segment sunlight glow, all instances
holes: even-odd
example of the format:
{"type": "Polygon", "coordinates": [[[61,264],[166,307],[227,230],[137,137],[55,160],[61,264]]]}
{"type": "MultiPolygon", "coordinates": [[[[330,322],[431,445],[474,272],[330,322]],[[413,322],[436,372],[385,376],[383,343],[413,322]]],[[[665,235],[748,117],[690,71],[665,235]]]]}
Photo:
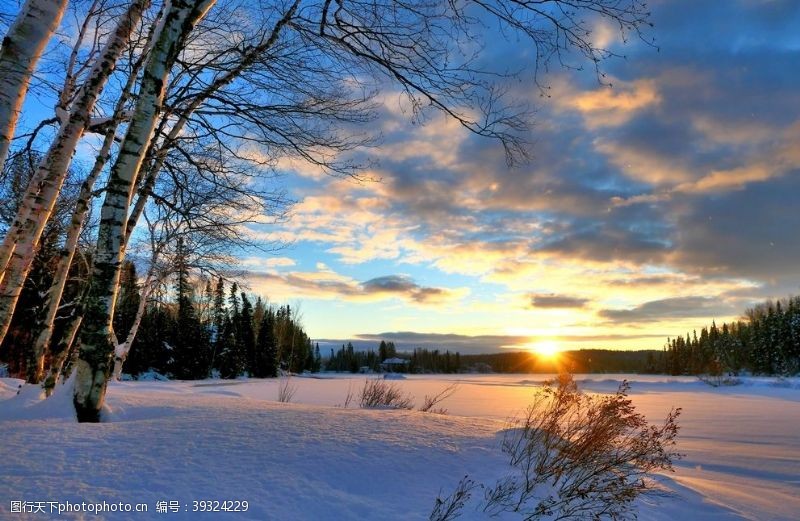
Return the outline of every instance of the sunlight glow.
{"type": "Polygon", "coordinates": [[[551,340],[546,340],[535,343],[533,347],[533,352],[547,358],[556,358],[561,350],[556,342],[551,340]]]}

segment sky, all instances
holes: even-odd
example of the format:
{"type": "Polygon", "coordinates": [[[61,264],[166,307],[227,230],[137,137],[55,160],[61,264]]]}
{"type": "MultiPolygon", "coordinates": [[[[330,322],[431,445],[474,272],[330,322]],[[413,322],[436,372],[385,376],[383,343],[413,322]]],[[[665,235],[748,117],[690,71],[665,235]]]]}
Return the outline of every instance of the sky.
{"type": "MultiPolygon", "coordinates": [[[[716,322],[738,319],[747,307],[768,297],[779,298],[800,292],[800,89],[800,3],[791,1],[719,1],[652,2],[656,49],[635,39],[624,45],[610,28],[598,24],[595,36],[625,57],[604,63],[610,87],[599,83],[593,73],[553,70],[546,76],[551,96],[543,99],[534,84],[518,85],[536,105],[531,162],[509,170],[499,143],[471,135],[444,117],[432,118],[424,125],[413,125],[395,93],[382,93],[383,115],[376,123],[383,135],[382,146],[373,151],[378,164],[367,173],[381,181],[360,183],[329,177],[299,166],[287,177],[291,195],[298,200],[289,222],[268,232],[293,244],[273,255],[254,254],[243,260],[253,289],[275,301],[298,305],[309,334],[324,347],[352,340],[357,347],[373,346],[382,339],[394,341],[401,349],[432,347],[468,353],[526,349],[555,344],[561,348],[660,349],[668,338],[716,322]]],[[[513,66],[520,58],[512,51],[498,57],[513,66]]]]}
{"type": "MultiPolygon", "coordinates": [[[[654,27],[645,33],[655,46],[631,37],[624,43],[612,26],[595,22],[594,42],[624,56],[604,61],[605,84],[592,72],[552,68],[542,77],[548,97],[526,76],[508,82],[508,90],[535,106],[529,162],[509,169],[500,143],[470,134],[456,122],[435,114],[422,124],[413,122],[402,96],[388,87],[378,94],[379,117],[364,130],[381,135],[380,145],[366,152],[375,163],[361,174],[374,182],[335,178],[300,164],[286,164],[281,182],[296,203],[287,222],[254,228],[253,234],[289,245],[270,254],[255,250],[243,253],[241,264],[252,292],[299,310],[308,334],[324,349],[352,341],[357,348],[374,348],[381,339],[394,341],[401,351],[421,346],[471,353],[546,348],[660,349],[668,339],[712,323],[738,319],[748,307],[765,299],[800,294],[800,84],[800,3],[792,0],[659,0],[649,2],[654,27]]],[[[517,70],[529,64],[530,50],[519,41],[506,41],[488,25],[486,58],[497,70],[517,70]]],[[[40,112],[53,104],[34,99],[25,102],[40,112]]]]}

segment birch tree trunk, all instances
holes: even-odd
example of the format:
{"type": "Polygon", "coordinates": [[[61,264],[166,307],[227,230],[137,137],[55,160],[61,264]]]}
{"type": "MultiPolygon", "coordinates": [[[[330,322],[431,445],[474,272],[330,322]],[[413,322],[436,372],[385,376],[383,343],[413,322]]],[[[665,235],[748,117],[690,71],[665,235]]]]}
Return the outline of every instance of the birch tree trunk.
{"type": "MultiPolygon", "coordinates": [[[[34,69],[46,46],[60,23],[66,8],[67,0],[27,0],[3,40],[0,49],[0,171],[3,168],[14,133],[17,121],[34,69]]],[[[0,263],[1,267],[6,263],[0,263]]]]}
{"type": "Polygon", "coordinates": [[[18,216],[25,215],[24,221],[17,227],[13,239],[13,252],[0,283],[0,341],[2,341],[7,331],[23,285],[28,274],[43,230],[50,216],[65,179],[73,155],[79,140],[89,124],[92,110],[120,55],[129,42],[132,31],[138,23],[150,0],[134,0],[119,22],[96,61],[88,78],[79,91],[66,123],[62,124],[48,152],[38,167],[37,175],[41,180],[38,192],[29,189],[18,212],[18,216]]]}
{"type": "Polygon", "coordinates": [[[124,117],[123,111],[135,84],[139,69],[135,64],[120,97],[117,101],[111,123],[105,134],[103,143],[97,155],[92,169],[82,185],[75,208],[73,212],[63,248],[58,253],[58,260],[56,270],[53,275],[53,282],[46,295],[42,310],[34,326],[34,335],[35,341],[32,355],[36,361],[34,371],[28,371],[28,383],[39,383],[43,377],[45,356],[51,340],[56,316],[62,298],[86,216],[90,207],[94,185],[107,163],[116,135],[117,130],[124,117]]]}
{"type": "MultiPolygon", "coordinates": [[[[61,91],[56,109],[61,124],[67,123],[64,114],[68,114],[68,105],[75,93],[75,67],[79,53],[93,17],[96,13],[97,4],[101,0],[94,0],[82,24],[68,61],[65,77],[65,81],[61,91]]],[[[20,227],[27,217],[27,213],[23,212],[17,215],[7,233],[0,250],[0,282],[2,282],[4,273],[14,249],[14,239],[20,227]]],[[[35,195],[38,191],[43,179],[44,171],[37,169],[35,176],[30,180],[26,192],[35,195]]],[[[1,159],[6,159],[7,151],[2,153],[1,159]]]]}
{"type": "Polygon", "coordinates": [[[112,374],[114,380],[119,380],[121,376],[123,365],[127,357],[137,333],[145,312],[148,298],[153,284],[157,260],[159,259],[157,250],[152,257],[150,267],[141,291],[139,303],[134,321],[124,341],[116,345],[114,349],[114,366],[112,374]]]}
{"type": "Polygon", "coordinates": [[[106,163],[110,149],[114,139],[114,133],[110,130],[106,136],[102,147],[91,172],[84,181],[72,216],[63,248],[58,253],[58,259],[56,269],[53,275],[53,282],[47,292],[42,310],[34,325],[34,335],[35,339],[32,356],[35,363],[33,368],[28,367],[27,378],[27,383],[39,383],[44,375],[44,360],[52,335],[55,320],[68,278],[83,226],[88,210],[94,184],[106,163]]]}
{"type": "Polygon", "coordinates": [[[163,24],[147,60],[135,109],[116,161],[111,170],[102,209],[86,311],[81,332],[81,342],[76,368],[74,404],[79,422],[97,422],[111,371],[115,345],[113,341],[113,316],[121,266],[124,255],[124,242],[128,211],[139,172],[162,106],[169,72],[194,25],[202,19],[215,0],[174,0],[164,18],[163,24]]]}
{"type": "MultiPolygon", "coordinates": [[[[28,0],[23,6],[14,23],[3,40],[0,50],[0,171],[6,161],[20,111],[35,67],[47,43],[54,33],[60,22],[67,4],[67,0],[28,0]]],[[[21,223],[16,219],[6,236],[0,249],[0,281],[14,249],[11,233],[21,223]]],[[[34,177],[31,183],[36,187],[41,180],[34,177]]]]}

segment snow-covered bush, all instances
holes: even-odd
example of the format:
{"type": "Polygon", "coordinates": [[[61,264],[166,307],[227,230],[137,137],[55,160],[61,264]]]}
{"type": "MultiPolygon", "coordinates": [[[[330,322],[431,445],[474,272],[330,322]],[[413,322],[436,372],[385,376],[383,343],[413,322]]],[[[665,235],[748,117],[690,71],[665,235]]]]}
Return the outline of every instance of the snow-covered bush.
{"type": "Polygon", "coordinates": [[[366,380],[365,384],[360,393],[360,408],[367,408],[413,409],[414,406],[412,397],[403,393],[401,389],[395,384],[381,379],[374,379],[372,380],[366,380]]]}

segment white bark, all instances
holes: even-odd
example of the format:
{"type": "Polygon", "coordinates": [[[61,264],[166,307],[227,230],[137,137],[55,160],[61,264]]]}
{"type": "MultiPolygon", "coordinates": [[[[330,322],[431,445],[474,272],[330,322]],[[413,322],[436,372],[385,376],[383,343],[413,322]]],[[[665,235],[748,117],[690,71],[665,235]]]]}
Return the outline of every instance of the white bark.
{"type": "MultiPolygon", "coordinates": [[[[0,50],[0,169],[1,171],[7,156],[18,118],[35,67],[49,41],[60,23],[67,4],[67,0],[27,0],[3,40],[0,50]]],[[[0,263],[1,268],[5,263],[0,263]]]]}
{"type": "Polygon", "coordinates": [[[81,333],[81,345],[76,366],[76,380],[74,392],[74,402],[79,421],[97,421],[104,399],[107,382],[111,372],[110,362],[113,357],[112,324],[121,265],[124,255],[124,245],[127,214],[133,194],[135,183],[162,107],[169,72],[187,36],[197,22],[202,19],[216,0],[173,0],[160,31],[147,59],[136,106],[116,161],[111,171],[103,205],[95,255],[93,261],[92,277],[85,318],[81,333]]]}
{"type": "Polygon", "coordinates": [[[46,396],[50,396],[62,372],[65,363],[70,353],[82,321],[82,314],[75,316],[64,333],[64,336],[59,343],[58,349],[54,350],[48,374],[43,384],[46,396]]]}
{"type": "Polygon", "coordinates": [[[28,382],[37,384],[43,376],[45,355],[51,340],[56,316],[64,291],[87,213],[89,209],[95,182],[105,167],[116,136],[116,132],[121,122],[125,120],[128,112],[123,110],[129,99],[140,69],[136,64],[132,69],[127,82],[116,104],[114,113],[108,120],[109,125],[105,132],[104,141],[97,155],[92,169],[82,185],[75,208],[73,212],[64,245],[59,253],[57,266],[53,276],[53,282],[47,293],[42,312],[37,320],[34,333],[36,339],[33,349],[33,356],[36,361],[36,372],[28,370],[28,382]]]}
{"type": "MultiPolygon", "coordinates": [[[[68,102],[74,94],[74,72],[79,50],[83,44],[91,20],[99,0],[95,0],[90,9],[82,25],[68,61],[65,79],[56,108],[56,116],[62,126],[68,123],[68,102]]],[[[27,219],[30,208],[22,204],[21,210],[8,230],[2,246],[0,246],[0,283],[4,277],[4,273],[15,247],[14,240],[22,224],[27,219]]],[[[34,196],[38,193],[45,171],[38,168],[27,188],[27,194],[34,196]]],[[[0,155],[0,168],[2,168],[2,161],[7,157],[7,150],[0,155]]]]}
{"type": "Polygon", "coordinates": [[[29,188],[18,213],[16,232],[13,237],[13,251],[0,286],[0,342],[4,337],[7,331],[23,285],[31,266],[42,233],[55,205],[78,142],[89,123],[92,110],[120,55],[129,42],[131,33],[140,19],[149,0],[134,0],[119,22],[94,64],[88,78],[82,86],[72,107],[67,123],[61,127],[46,155],[39,166],[36,175],[41,179],[38,192],[29,188]],[[23,221],[19,218],[20,214],[26,216],[23,221]]]}
{"type": "Polygon", "coordinates": [[[54,323],[58,309],[68,278],[69,271],[76,251],[86,215],[88,211],[94,184],[107,160],[114,137],[113,131],[108,133],[92,170],[84,182],[80,192],[76,207],[72,215],[64,245],[58,256],[58,262],[53,277],[53,282],[47,293],[43,307],[43,312],[35,327],[36,339],[33,348],[33,357],[35,361],[35,369],[28,368],[28,383],[38,383],[43,378],[45,356],[53,333],[54,323]]]}

